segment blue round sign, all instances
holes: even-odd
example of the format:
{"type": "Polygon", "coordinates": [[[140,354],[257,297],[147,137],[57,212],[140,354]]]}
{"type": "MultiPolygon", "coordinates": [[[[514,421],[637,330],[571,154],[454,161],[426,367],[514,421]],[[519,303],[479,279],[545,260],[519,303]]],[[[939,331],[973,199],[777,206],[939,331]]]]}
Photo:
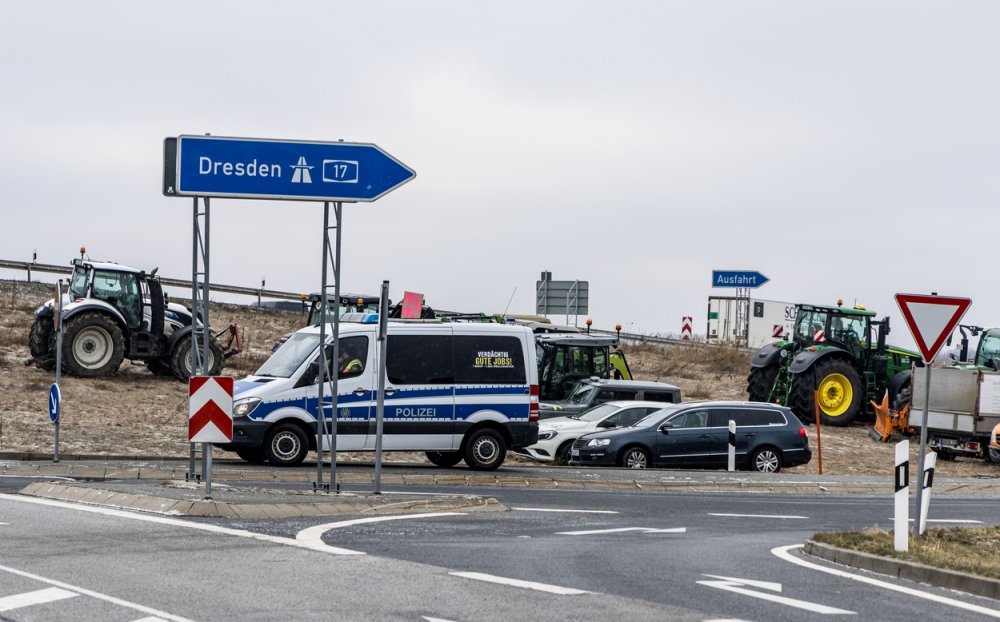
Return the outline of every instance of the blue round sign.
{"type": "Polygon", "coordinates": [[[58,421],[61,409],[61,393],[59,385],[55,383],[51,385],[48,397],[48,410],[51,422],[54,423],[58,421]]]}

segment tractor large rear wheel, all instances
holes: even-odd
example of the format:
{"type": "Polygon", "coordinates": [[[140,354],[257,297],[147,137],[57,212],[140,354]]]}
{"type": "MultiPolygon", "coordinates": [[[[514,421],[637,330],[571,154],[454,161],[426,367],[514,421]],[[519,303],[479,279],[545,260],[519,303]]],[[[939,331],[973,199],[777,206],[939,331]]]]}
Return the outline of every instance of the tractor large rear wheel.
{"type": "Polygon", "coordinates": [[[53,342],[53,317],[36,316],[30,330],[28,343],[30,352],[37,367],[49,372],[55,368],[55,354],[53,342]]]}
{"type": "Polygon", "coordinates": [[[833,358],[818,362],[808,371],[795,377],[792,382],[789,405],[798,417],[805,421],[812,421],[814,417],[814,401],[813,392],[816,391],[822,424],[840,427],[850,425],[859,414],[865,397],[865,391],[860,376],[850,363],[842,359],[833,358]]]}
{"type": "Polygon", "coordinates": [[[124,358],[125,353],[124,336],[117,322],[107,315],[95,312],[89,312],[75,316],[65,323],[63,339],[63,361],[68,372],[74,375],[84,377],[97,377],[110,375],[116,372],[124,358]]]}
{"type": "Polygon", "coordinates": [[[752,368],[748,376],[747,392],[750,401],[763,402],[769,401],[769,397],[778,373],[778,364],[773,364],[766,367],[756,367],[752,368]]]}
{"type": "MultiPolygon", "coordinates": [[[[194,373],[194,367],[192,359],[192,335],[186,335],[176,344],[171,357],[171,370],[176,377],[183,381],[187,381],[194,373]]],[[[214,337],[210,337],[210,343],[208,359],[205,366],[206,371],[205,375],[216,376],[221,372],[223,357],[222,348],[214,337]]]]}

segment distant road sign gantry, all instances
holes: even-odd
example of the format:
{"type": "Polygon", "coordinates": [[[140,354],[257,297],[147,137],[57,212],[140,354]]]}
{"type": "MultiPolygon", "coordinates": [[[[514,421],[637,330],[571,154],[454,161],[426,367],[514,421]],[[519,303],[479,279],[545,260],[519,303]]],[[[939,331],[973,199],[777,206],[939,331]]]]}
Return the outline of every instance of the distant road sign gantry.
{"type": "Polygon", "coordinates": [[[237,198],[362,202],[374,201],[415,177],[414,171],[375,145],[359,143],[295,141],[186,135],[167,139],[164,144],[164,194],[168,196],[191,196],[237,198]]]}

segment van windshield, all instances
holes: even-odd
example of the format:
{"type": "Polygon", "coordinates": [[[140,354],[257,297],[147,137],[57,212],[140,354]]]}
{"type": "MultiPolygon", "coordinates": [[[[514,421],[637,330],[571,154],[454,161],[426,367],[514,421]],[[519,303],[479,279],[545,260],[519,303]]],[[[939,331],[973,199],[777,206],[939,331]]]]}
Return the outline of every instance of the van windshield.
{"type": "Polygon", "coordinates": [[[296,333],[288,338],[254,374],[258,376],[289,378],[316,350],[319,343],[319,335],[314,333],[296,333]]]}

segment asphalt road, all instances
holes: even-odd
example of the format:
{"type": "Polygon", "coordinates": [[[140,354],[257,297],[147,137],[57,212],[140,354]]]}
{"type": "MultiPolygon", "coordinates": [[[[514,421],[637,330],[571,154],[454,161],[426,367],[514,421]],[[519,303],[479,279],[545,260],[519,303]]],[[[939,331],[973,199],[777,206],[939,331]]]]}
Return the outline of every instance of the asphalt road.
{"type": "MultiPolygon", "coordinates": [[[[406,492],[481,494],[494,496],[511,509],[506,512],[368,518],[364,521],[320,519],[236,521],[162,518],[0,495],[0,615],[13,620],[267,619],[506,620],[521,618],[561,620],[648,619],[810,620],[832,615],[854,615],[857,619],[898,620],[934,619],[969,620],[1000,617],[1000,603],[847,569],[801,555],[795,547],[817,531],[891,525],[892,505],[888,497],[750,494],[719,494],[459,488],[408,486],[406,492]],[[830,574],[823,568],[876,580],[878,584],[830,574]]],[[[995,524],[1000,500],[941,497],[930,512],[931,525],[967,521],[995,524]]],[[[13,490],[24,483],[0,478],[0,489],[13,490]]]]}

